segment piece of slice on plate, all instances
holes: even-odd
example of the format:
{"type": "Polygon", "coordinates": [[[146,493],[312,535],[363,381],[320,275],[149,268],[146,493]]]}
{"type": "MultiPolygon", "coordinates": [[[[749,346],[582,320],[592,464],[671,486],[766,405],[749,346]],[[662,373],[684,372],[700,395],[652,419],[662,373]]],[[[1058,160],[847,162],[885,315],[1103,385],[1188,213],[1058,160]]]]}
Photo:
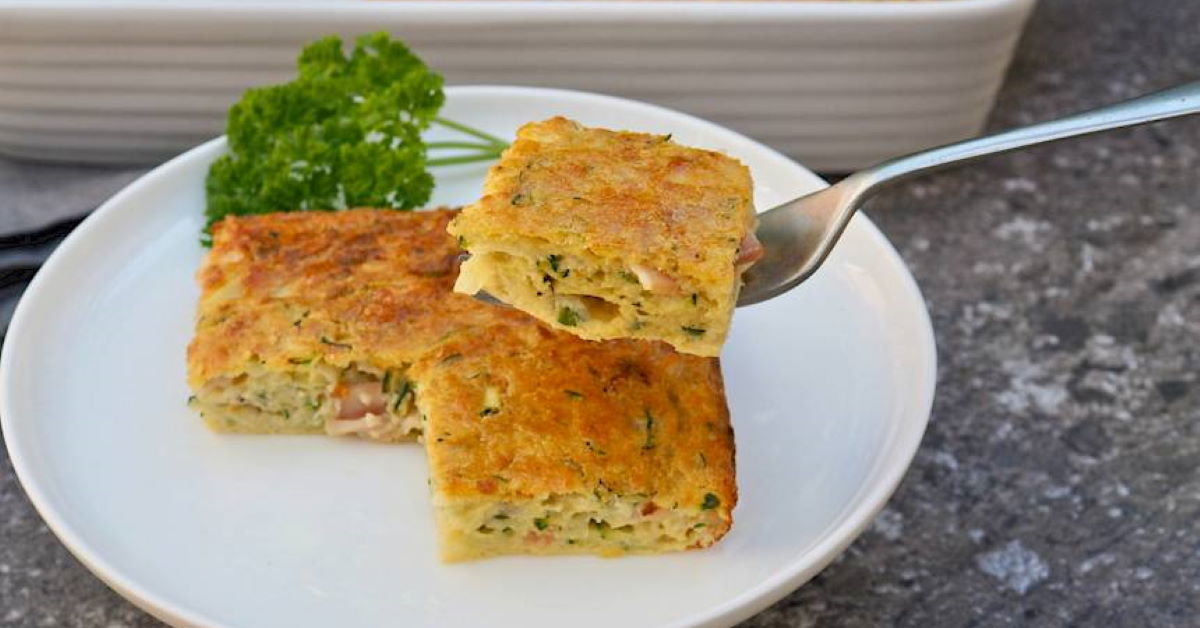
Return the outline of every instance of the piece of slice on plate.
{"type": "Polygon", "coordinates": [[[528,318],[522,314],[453,293],[459,250],[445,228],[454,211],[405,212],[366,209],[340,212],[298,212],[227,218],[213,227],[213,246],[197,275],[202,290],[194,337],[188,349],[188,380],[194,394],[190,402],[214,430],[232,432],[353,434],[384,441],[411,440],[420,430],[420,418],[413,406],[413,387],[407,376],[408,366],[433,345],[456,330],[528,318]]]}
{"type": "Polygon", "coordinates": [[[664,343],[627,340],[591,342],[535,324],[460,332],[414,364],[409,373],[421,391],[416,402],[426,420],[425,438],[442,558],[450,562],[506,554],[596,554],[610,556],[708,547],[729,530],[737,497],[734,473],[734,443],[717,359],[679,354],[664,343]]]}
{"type": "Polygon", "coordinates": [[[741,284],[740,273],[763,252],[754,236],[755,220],[750,172],[742,163],[721,153],[678,145],[668,136],[588,128],[563,117],[522,126],[515,141],[489,173],[482,197],[451,223],[450,231],[472,255],[463,265],[455,289],[470,295],[482,290],[552,326],[588,339],[632,338],[662,340],[684,352],[707,356],[717,356],[725,338],[741,284]]]}

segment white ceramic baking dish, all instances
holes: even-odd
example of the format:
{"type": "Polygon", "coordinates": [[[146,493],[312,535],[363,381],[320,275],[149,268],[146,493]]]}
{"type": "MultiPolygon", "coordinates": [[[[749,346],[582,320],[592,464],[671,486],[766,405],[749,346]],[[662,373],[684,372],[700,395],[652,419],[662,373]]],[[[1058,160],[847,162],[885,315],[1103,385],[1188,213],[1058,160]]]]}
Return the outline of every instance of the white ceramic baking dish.
{"type": "Polygon", "coordinates": [[[758,1],[651,1],[493,0],[456,2],[329,0],[322,2],[208,2],[181,0],[107,2],[0,0],[0,153],[44,159],[101,162],[155,162],[222,132],[224,111],[246,87],[288,79],[301,44],[330,32],[351,35],[385,28],[406,41],[451,83],[543,85],[605,92],[658,103],[708,118],[757,138],[822,171],[847,171],[888,156],[970,136],[981,129],[1034,0],[758,1]]]}

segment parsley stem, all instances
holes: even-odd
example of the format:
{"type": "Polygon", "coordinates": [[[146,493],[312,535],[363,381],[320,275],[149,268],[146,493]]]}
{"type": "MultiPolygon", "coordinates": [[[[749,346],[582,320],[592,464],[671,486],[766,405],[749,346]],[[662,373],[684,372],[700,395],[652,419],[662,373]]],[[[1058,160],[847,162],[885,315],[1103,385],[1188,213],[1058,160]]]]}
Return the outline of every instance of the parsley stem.
{"type": "Polygon", "coordinates": [[[498,147],[507,147],[508,142],[487,133],[460,123],[440,117],[435,117],[433,121],[444,126],[478,138],[498,147]]]}
{"type": "Polygon", "coordinates": [[[472,149],[484,151],[490,151],[495,152],[497,146],[489,143],[488,144],[475,142],[445,141],[427,142],[426,147],[430,149],[451,148],[455,148],[472,149]]]}
{"type": "Polygon", "coordinates": [[[490,152],[483,152],[432,159],[427,160],[426,165],[431,167],[487,161],[495,159],[498,156],[499,150],[490,152]]]}

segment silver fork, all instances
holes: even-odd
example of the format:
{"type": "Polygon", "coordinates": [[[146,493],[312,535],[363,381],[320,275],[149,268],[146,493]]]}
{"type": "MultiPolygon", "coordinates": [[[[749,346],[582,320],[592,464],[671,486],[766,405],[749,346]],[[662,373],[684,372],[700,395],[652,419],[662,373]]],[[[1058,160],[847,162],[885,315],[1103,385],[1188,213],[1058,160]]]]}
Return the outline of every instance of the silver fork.
{"type": "Polygon", "coordinates": [[[746,272],[738,306],[751,305],[777,296],[795,287],[814,273],[826,259],[855,212],[878,191],[890,185],[922,174],[996,154],[1066,138],[1146,123],[1200,112],[1200,84],[1199,80],[1115,104],[1054,120],[1005,131],[989,136],[972,139],[893,159],[853,174],[834,185],[775,207],[759,215],[759,226],[756,233],[765,250],[762,258],[746,272]]]}

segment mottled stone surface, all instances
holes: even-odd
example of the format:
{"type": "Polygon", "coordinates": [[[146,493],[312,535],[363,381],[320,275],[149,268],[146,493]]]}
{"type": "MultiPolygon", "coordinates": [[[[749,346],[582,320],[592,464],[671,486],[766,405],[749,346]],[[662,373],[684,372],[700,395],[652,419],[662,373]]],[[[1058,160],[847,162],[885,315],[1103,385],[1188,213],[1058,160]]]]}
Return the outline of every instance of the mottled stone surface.
{"type": "MultiPolygon", "coordinates": [[[[939,343],[940,381],[932,422],[917,458],[895,497],[870,530],[818,578],[746,624],[757,628],[791,626],[1188,626],[1200,621],[1200,278],[1200,119],[1190,119],[1037,149],[913,183],[876,201],[870,210],[913,269],[930,305],[939,343]]],[[[999,128],[1040,120],[1200,76],[1200,3],[1193,0],[1042,0],[1000,98],[992,126],[999,128]]],[[[29,506],[5,458],[0,479],[0,625],[145,626],[156,624],[105,588],[70,557],[29,506]]]]}
{"type": "MultiPolygon", "coordinates": [[[[1194,118],[1034,149],[919,181],[876,201],[869,211],[908,261],[930,306],[939,345],[939,387],[929,430],[904,483],[872,529],[811,583],[746,624],[758,628],[790,626],[1200,626],[1200,243],[1200,119],[1194,118]]],[[[1040,120],[1200,77],[1200,1],[1042,0],[1000,98],[992,123],[996,129],[1040,120]]]]}

